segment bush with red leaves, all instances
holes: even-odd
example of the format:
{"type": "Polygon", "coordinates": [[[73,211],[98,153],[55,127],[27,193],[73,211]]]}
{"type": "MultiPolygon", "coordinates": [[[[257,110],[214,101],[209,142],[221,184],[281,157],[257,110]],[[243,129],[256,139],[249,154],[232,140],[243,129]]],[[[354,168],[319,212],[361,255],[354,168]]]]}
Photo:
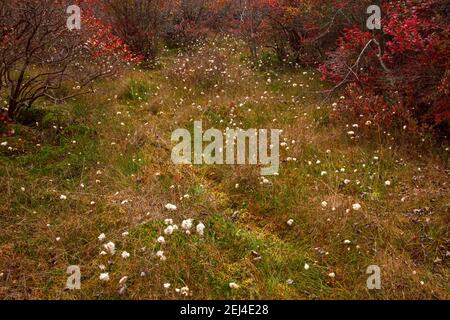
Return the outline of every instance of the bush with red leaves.
{"type": "Polygon", "coordinates": [[[329,53],[327,61],[320,68],[324,78],[330,80],[339,85],[354,84],[348,88],[349,97],[341,103],[342,107],[338,112],[349,112],[349,106],[353,106],[356,117],[363,108],[363,114],[372,114],[373,121],[388,126],[395,122],[409,123],[413,119],[416,125],[408,127],[443,135],[450,133],[449,63],[450,59],[450,15],[447,1],[439,0],[403,0],[387,2],[383,7],[384,17],[382,21],[383,32],[375,33],[362,30],[356,26],[345,30],[343,36],[339,38],[337,50],[329,53]],[[363,96],[371,96],[371,101],[360,101],[355,104],[352,100],[356,91],[363,96]]]}

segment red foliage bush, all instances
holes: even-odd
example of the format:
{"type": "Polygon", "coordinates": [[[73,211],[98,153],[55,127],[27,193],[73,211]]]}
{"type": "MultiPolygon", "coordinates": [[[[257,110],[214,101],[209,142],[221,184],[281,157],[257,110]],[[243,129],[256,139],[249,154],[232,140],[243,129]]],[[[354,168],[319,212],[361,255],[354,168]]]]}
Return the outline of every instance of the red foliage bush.
{"type": "Polygon", "coordinates": [[[209,30],[206,26],[190,20],[184,20],[179,23],[173,26],[170,31],[166,32],[164,38],[168,44],[174,47],[186,48],[193,45],[198,41],[204,40],[208,36],[209,30]]]}
{"type": "Polygon", "coordinates": [[[347,124],[357,125],[363,130],[367,127],[369,132],[372,127],[390,128],[400,130],[406,130],[409,132],[417,132],[417,125],[413,117],[409,111],[399,99],[396,103],[387,102],[384,96],[369,89],[362,89],[357,83],[351,83],[346,88],[346,97],[338,102],[331,117],[347,124]]]}
{"type": "MultiPolygon", "coordinates": [[[[349,83],[356,84],[350,88],[350,97],[341,103],[348,112],[348,105],[353,105],[349,100],[353,99],[351,92],[359,88],[363,95],[375,97],[382,97],[387,105],[382,104],[377,108],[369,108],[364,111],[378,115],[373,120],[388,124],[392,122],[388,117],[396,117],[399,121],[409,122],[411,118],[416,122],[417,128],[438,133],[450,133],[449,67],[450,55],[450,16],[444,0],[403,0],[387,2],[384,7],[383,32],[373,33],[361,30],[356,26],[346,29],[337,42],[338,46],[336,50],[328,54],[328,59],[320,68],[324,78],[341,85],[349,83]],[[400,105],[403,112],[391,112],[392,108],[397,109],[400,105]],[[383,112],[387,112],[387,116],[379,116],[383,112]]],[[[373,102],[366,102],[366,106],[372,106],[373,102]]],[[[359,113],[359,108],[354,106],[355,112],[359,113]]]]}

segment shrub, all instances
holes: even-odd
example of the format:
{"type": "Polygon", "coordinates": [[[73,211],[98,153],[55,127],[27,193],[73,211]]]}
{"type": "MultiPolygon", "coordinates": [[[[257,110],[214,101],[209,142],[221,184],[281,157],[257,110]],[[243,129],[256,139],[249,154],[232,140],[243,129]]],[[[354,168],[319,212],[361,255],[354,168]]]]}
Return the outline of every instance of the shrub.
{"type": "Polygon", "coordinates": [[[410,111],[399,101],[395,103],[388,103],[383,95],[378,95],[374,92],[367,89],[363,89],[355,83],[351,83],[345,90],[346,94],[335,106],[332,115],[332,119],[337,119],[347,124],[356,125],[363,131],[369,131],[373,126],[385,128],[397,129],[401,129],[405,127],[408,131],[413,132],[417,130],[414,118],[410,111]]]}
{"type": "MultiPolygon", "coordinates": [[[[346,29],[338,41],[338,49],[328,54],[328,60],[320,67],[324,78],[330,80],[339,85],[354,84],[350,90],[354,92],[358,90],[364,96],[375,100],[366,102],[365,113],[373,113],[373,121],[387,122],[388,117],[405,118],[397,120],[408,122],[412,119],[418,125],[414,128],[443,135],[450,133],[449,67],[450,55],[450,38],[449,13],[442,1],[436,0],[404,0],[388,2],[384,7],[385,17],[383,21],[383,33],[369,33],[356,26],[346,29]],[[396,110],[395,115],[391,110],[396,110]],[[402,110],[398,110],[400,105],[402,110]]],[[[360,111],[357,104],[346,101],[345,104],[354,108],[352,112],[358,115],[360,111]]]]}
{"type": "Polygon", "coordinates": [[[0,96],[7,96],[8,104],[8,116],[13,119],[19,115],[23,109],[31,107],[38,99],[51,97],[56,101],[92,92],[91,87],[92,82],[98,79],[114,75],[121,62],[134,62],[137,58],[131,55],[121,39],[112,34],[111,27],[100,20],[86,7],[84,11],[82,30],[69,30],[66,25],[67,16],[66,12],[69,2],[54,0],[0,0],[0,96]],[[53,93],[60,88],[64,83],[71,91],[64,97],[54,96],[53,93]]]}
{"type": "Polygon", "coordinates": [[[133,53],[142,56],[143,67],[152,67],[158,54],[158,48],[161,37],[171,23],[171,13],[175,7],[175,2],[170,0],[135,0],[131,1],[115,0],[101,0],[102,9],[107,13],[102,17],[114,27],[114,33],[122,39],[133,53]]]}

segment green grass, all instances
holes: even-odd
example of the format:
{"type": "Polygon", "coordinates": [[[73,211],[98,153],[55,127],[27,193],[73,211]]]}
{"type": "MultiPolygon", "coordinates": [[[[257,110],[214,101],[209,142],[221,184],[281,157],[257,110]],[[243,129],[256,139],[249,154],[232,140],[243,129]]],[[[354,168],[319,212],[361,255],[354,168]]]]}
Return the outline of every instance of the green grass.
{"type": "Polygon", "coordinates": [[[134,79],[130,79],[126,87],[125,91],[121,94],[120,98],[126,101],[144,101],[157,91],[156,86],[148,81],[141,79],[136,79],[132,78],[134,79]]]}

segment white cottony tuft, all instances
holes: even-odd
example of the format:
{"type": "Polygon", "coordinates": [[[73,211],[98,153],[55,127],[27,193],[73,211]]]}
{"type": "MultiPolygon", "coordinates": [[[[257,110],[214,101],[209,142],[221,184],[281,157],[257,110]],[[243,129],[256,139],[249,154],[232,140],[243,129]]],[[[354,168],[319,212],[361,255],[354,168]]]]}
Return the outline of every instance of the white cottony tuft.
{"type": "Polygon", "coordinates": [[[205,225],[203,223],[199,223],[196,227],[196,230],[199,235],[202,236],[204,235],[205,225]]]}
{"type": "Polygon", "coordinates": [[[362,208],[360,204],[358,203],[354,204],[353,204],[352,208],[354,209],[352,210],[358,211],[362,208]]]}
{"type": "Polygon", "coordinates": [[[181,225],[182,229],[186,230],[184,231],[188,231],[192,228],[193,224],[193,223],[192,219],[187,219],[183,221],[181,225]]]}
{"type": "Polygon", "coordinates": [[[305,263],[304,268],[305,270],[309,270],[310,268],[309,264],[305,263]]]}
{"type": "Polygon", "coordinates": [[[172,235],[174,231],[174,227],[170,225],[164,230],[164,234],[167,235],[172,235]]]}
{"type": "Polygon", "coordinates": [[[229,283],[229,287],[232,289],[238,289],[240,286],[234,282],[230,282],[232,283],[229,283]]]}
{"type": "Polygon", "coordinates": [[[162,236],[160,236],[157,240],[158,243],[163,244],[165,243],[165,238],[162,236]]]}
{"type": "Polygon", "coordinates": [[[112,242],[108,242],[108,243],[104,245],[104,247],[109,254],[114,255],[115,253],[115,244],[112,242]]]}
{"type": "Polygon", "coordinates": [[[186,286],[186,287],[181,288],[180,290],[180,294],[186,296],[190,295],[189,294],[190,289],[186,286]]]}
{"type": "Polygon", "coordinates": [[[101,233],[98,237],[98,240],[101,241],[105,240],[106,236],[103,232],[102,235],[101,233]]]}
{"type": "Polygon", "coordinates": [[[289,219],[287,222],[288,225],[291,226],[294,224],[294,220],[293,219],[289,219]]]}
{"type": "Polygon", "coordinates": [[[110,280],[109,273],[101,273],[99,278],[101,281],[105,281],[105,282],[110,280]]]}
{"type": "Polygon", "coordinates": [[[177,206],[169,203],[169,204],[166,205],[165,208],[170,211],[175,211],[177,210],[177,206]]]}
{"type": "Polygon", "coordinates": [[[126,259],[130,257],[130,254],[128,252],[124,251],[123,251],[121,255],[123,259],[126,259]]]}
{"type": "Polygon", "coordinates": [[[156,254],[156,256],[160,258],[161,261],[165,261],[166,259],[165,254],[164,256],[164,251],[158,251],[156,254]]]}

